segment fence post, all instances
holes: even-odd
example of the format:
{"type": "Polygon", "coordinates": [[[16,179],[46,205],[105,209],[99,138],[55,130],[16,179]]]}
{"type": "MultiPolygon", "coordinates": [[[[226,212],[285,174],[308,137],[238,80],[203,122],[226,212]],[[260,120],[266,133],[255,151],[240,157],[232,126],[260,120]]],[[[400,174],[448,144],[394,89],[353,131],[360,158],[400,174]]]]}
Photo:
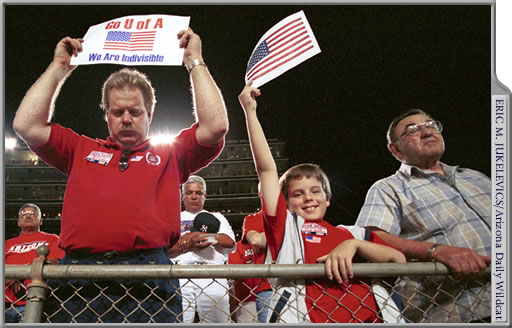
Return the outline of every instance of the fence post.
{"type": "Polygon", "coordinates": [[[43,313],[43,308],[48,288],[48,285],[43,281],[42,276],[43,267],[49,252],[49,247],[44,245],[38,247],[36,252],[38,256],[32,263],[31,270],[31,282],[27,286],[27,300],[24,314],[22,322],[25,323],[36,323],[41,322],[41,318],[43,313]]]}

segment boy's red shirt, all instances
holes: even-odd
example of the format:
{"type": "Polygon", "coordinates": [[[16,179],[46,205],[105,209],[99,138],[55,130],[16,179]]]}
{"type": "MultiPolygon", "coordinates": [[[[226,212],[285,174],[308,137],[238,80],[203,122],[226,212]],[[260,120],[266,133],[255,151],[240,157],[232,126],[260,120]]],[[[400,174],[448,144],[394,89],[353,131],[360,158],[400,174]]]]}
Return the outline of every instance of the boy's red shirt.
{"type": "MultiPolygon", "coordinates": [[[[317,323],[381,322],[377,315],[378,309],[369,285],[358,279],[355,279],[349,283],[338,284],[335,280],[331,281],[327,279],[318,279],[316,280],[308,280],[306,284],[306,302],[311,321],[317,323]]],[[[303,255],[305,264],[316,264],[318,258],[329,253],[342,242],[355,237],[347,229],[335,227],[325,221],[305,221],[300,233],[304,243],[303,255]]],[[[269,216],[264,212],[264,222],[268,246],[274,261],[282,245],[287,214],[287,208],[284,196],[280,193],[276,216],[269,216]]],[[[389,246],[374,233],[370,232],[369,241],[389,246]]],[[[355,256],[354,262],[358,261],[361,257],[355,256]]]]}

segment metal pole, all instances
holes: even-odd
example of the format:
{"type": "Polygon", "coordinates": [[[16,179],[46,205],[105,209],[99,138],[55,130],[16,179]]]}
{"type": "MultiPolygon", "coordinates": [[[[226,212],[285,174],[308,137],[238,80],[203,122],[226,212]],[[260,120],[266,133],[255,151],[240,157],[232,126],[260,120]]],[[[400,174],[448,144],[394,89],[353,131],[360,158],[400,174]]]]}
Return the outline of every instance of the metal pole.
{"type": "MultiPolygon", "coordinates": [[[[325,277],[324,264],[292,264],[288,265],[280,264],[209,265],[205,266],[195,265],[152,265],[148,264],[140,265],[74,265],[53,265],[45,266],[43,270],[43,278],[48,279],[121,279],[125,278],[132,279],[156,279],[179,278],[229,278],[233,279],[270,277],[289,278],[318,278],[325,277]]],[[[444,264],[437,262],[411,262],[404,264],[382,263],[353,263],[354,276],[377,277],[425,276],[449,275],[450,271],[444,264]]],[[[22,265],[5,265],[5,277],[9,279],[25,279],[29,277],[30,266],[22,265]]],[[[490,266],[482,273],[482,278],[490,280],[491,270],[490,266]]]]}
{"type": "Polygon", "coordinates": [[[38,257],[33,262],[31,268],[31,282],[27,286],[27,300],[24,314],[22,322],[25,323],[37,323],[41,322],[41,318],[42,316],[44,303],[47,294],[48,286],[42,279],[43,266],[49,253],[49,248],[43,245],[38,247],[37,252],[38,257]]]}

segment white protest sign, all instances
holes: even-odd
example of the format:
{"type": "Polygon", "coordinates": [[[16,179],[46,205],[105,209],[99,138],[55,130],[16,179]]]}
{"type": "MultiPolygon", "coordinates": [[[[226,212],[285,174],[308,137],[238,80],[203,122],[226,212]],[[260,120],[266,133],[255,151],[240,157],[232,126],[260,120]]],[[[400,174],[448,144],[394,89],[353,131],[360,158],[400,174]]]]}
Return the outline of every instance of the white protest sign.
{"type": "Polygon", "coordinates": [[[188,29],[190,17],[167,15],[138,15],[118,18],[90,27],[84,37],[83,50],[79,55],[71,58],[71,65],[103,64],[140,65],[151,65],[178,66],[182,65],[184,49],[180,49],[177,35],[179,31],[188,29]]]}

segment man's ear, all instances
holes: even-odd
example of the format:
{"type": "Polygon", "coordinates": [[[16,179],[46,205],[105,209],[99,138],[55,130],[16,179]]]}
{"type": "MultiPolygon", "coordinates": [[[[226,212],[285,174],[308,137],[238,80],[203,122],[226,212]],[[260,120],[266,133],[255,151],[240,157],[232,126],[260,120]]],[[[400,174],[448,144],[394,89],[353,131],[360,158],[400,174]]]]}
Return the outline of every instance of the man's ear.
{"type": "Polygon", "coordinates": [[[394,157],[401,161],[402,155],[401,151],[400,150],[395,143],[388,143],[387,147],[390,152],[391,152],[394,157]]]}
{"type": "Polygon", "coordinates": [[[100,105],[101,110],[102,108],[103,114],[103,118],[107,123],[108,121],[108,110],[104,108],[100,105]]]}

